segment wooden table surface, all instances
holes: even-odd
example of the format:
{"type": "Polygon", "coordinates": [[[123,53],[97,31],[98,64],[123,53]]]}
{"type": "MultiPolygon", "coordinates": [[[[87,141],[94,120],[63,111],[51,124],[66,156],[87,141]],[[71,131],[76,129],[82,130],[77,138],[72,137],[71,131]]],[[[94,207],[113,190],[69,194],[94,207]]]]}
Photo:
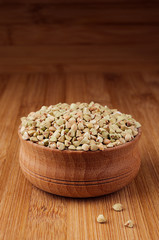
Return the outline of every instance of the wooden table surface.
{"type": "Polygon", "coordinates": [[[11,0],[1,1],[0,6],[0,137],[0,240],[46,240],[133,240],[159,240],[159,234],[159,149],[159,43],[159,4],[153,0],[150,4],[146,1],[106,0],[97,1],[71,0],[67,2],[63,0],[31,0],[25,1],[17,0],[15,5],[11,0]],[[141,123],[143,133],[139,145],[139,149],[141,157],[141,166],[138,176],[128,186],[117,192],[103,197],[84,199],[74,199],[55,196],[41,191],[28,182],[21,172],[18,159],[19,153],[19,141],[17,133],[20,117],[37,110],[43,105],[55,104],[59,102],[88,102],[92,100],[132,115],[141,123]],[[121,202],[125,209],[121,212],[114,212],[111,208],[115,202],[121,202]],[[109,221],[105,224],[96,223],[96,219],[99,214],[104,214],[109,221]],[[126,228],[122,225],[130,218],[135,224],[133,229],[126,228]]]}
{"type": "Polygon", "coordinates": [[[158,109],[159,99],[159,74],[142,74],[138,73],[116,74],[90,74],[67,74],[63,75],[55,74],[23,74],[1,75],[0,88],[0,116],[1,122],[0,169],[0,239],[92,239],[141,239],[146,240],[151,239],[155,240],[159,239],[158,225],[159,203],[158,193],[159,155],[159,127],[158,123],[159,115],[158,109]],[[44,192],[38,189],[28,182],[23,175],[20,169],[18,160],[19,140],[17,134],[17,129],[20,122],[20,117],[38,109],[43,105],[55,104],[59,102],[66,102],[83,101],[88,102],[92,100],[119,109],[124,112],[132,114],[142,125],[143,134],[139,146],[142,161],[141,168],[137,177],[133,182],[123,189],[115,193],[103,197],[88,199],[73,199],[55,196],[44,192]],[[121,202],[124,206],[124,211],[119,213],[115,212],[111,209],[112,205],[117,202],[121,202]],[[102,213],[107,217],[108,223],[101,225],[96,222],[96,217],[102,213]],[[127,219],[132,219],[135,224],[134,229],[127,229],[122,225],[127,219]]]}

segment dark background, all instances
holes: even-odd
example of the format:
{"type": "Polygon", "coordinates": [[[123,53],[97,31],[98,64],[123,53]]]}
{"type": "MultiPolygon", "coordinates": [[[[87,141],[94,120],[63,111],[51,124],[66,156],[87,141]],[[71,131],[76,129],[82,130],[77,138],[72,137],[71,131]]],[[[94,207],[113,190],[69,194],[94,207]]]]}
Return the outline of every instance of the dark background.
{"type": "Polygon", "coordinates": [[[159,2],[154,0],[151,1],[141,0],[83,0],[18,0],[14,1],[10,0],[0,0],[0,73],[19,72],[76,72],[83,71],[87,72],[116,71],[145,71],[158,70],[159,66],[159,2]]]}

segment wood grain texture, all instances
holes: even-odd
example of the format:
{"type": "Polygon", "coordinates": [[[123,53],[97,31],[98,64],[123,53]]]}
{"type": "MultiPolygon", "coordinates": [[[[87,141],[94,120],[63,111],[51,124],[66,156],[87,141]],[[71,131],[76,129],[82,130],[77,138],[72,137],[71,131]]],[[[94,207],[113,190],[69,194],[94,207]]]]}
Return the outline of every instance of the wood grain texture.
{"type": "Polygon", "coordinates": [[[158,139],[159,129],[154,120],[159,117],[158,112],[159,73],[148,73],[142,74],[138,73],[112,74],[108,73],[86,74],[76,74],[10,74],[12,75],[1,74],[0,89],[1,93],[0,98],[1,134],[3,141],[1,141],[0,170],[0,220],[1,226],[0,239],[91,239],[130,239],[157,240],[159,236],[158,219],[159,210],[158,199],[158,184],[159,164],[158,160],[159,154],[159,144],[158,139]],[[60,102],[84,101],[88,102],[92,99],[102,104],[108,104],[108,106],[117,108],[124,112],[130,113],[143,124],[143,133],[139,145],[139,149],[141,157],[141,168],[138,175],[132,183],[118,192],[102,197],[82,200],[59,197],[42,191],[33,186],[26,180],[21,171],[18,160],[19,143],[17,134],[17,130],[20,123],[19,118],[34,110],[38,110],[42,104],[48,105],[60,102]],[[96,222],[96,217],[101,213],[105,214],[109,220],[107,224],[101,225],[96,222]],[[117,202],[121,202],[124,206],[124,212],[118,213],[111,210],[112,205],[117,202]],[[126,229],[122,224],[130,218],[136,223],[134,229],[126,229]]]}
{"type": "Polygon", "coordinates": [[[69,197],[84,198],[102,196],[117,191],[131,182],[138,173],[140,165],[140,159],[138,151],[138,144],[141,134],[141,129],[134,140],[121,146],[116,147],[102,151],[90,152],[65,150],[64,152],[57,149],[51,149],[23,140],[19,131],[20,144],[21,142],[19,160],[21,168],[24,174],[31,183],[37,187],[50,193],[62,196],[69,197]]]}
{"type": "Polygon", "coordinates": [[[53,72],[74,72],[81,71],[90,72],[113,71],[158,70],[159,60],[159,3],[156,1],[127,1],[123,0],[117,1],[88,1],[78,0],[62,1],[52,1],[48,0],[44,2],[35,0],[24,1],[18,0],[14,3],[9,0],[5,1],[0,1],[0,71],[5,73],[12,72],[53,72]]]}
{"type": "Polygon", "coordinates": [[[157,0],[148,1],[144,0],[67,0],[32,0],[24,1],[0,0],[0,127],[0,230],[0,240],[53,240],[91,240],[159,240],[159,194],[158,190],[159,182],[159,127],[158,122],[159,114],[159,4],[157,0]],[[20,170],[19,161],[19,140],[17,134],[18,127],[20,123],[20,117],[37,110],[43,105],[55,104],[59,102],[92,101],[98,102],[131,114],[142,124],[143,133],[139,145],[139,150],[141,157],[141,167],[139,173],[133,182],[118,192],[102,197],[86,199],[73,199],[55,196],[39,190],[27,181],[20,170]],[[111,208],[115,202],[121,202],[124,206],[124,211],[120,213],[114,212],[111,208]],[[96,222],[96,217],[100,214],[105,214],[109,223],[101,225],[96,222]],[[135,224],[134,229],[127,229],[122,224],[131,218],[135,224]]]}

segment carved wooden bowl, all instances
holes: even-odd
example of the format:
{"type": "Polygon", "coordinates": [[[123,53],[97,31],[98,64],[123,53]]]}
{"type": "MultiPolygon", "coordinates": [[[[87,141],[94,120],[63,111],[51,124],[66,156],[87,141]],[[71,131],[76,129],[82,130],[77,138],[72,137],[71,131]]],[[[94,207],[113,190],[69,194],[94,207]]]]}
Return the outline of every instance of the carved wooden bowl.
{"type": "Polygon", "coordinates": [[[138,144],[141,134],[141,129],[138,134],[132,141],[119,146],[100,151],[91,152],[66,150],[62,151],[57,149],[51,149],[22,139],[21,135],[19,132],[20,142],[20,154],[19,158],[21,169],[28,180],[37,187],[43,190],[57,195],[82,198],[99,196],[114,192],[125,186],[132,181],[137,174],[140,166],[140,159],[138,151],[138,144]]]}

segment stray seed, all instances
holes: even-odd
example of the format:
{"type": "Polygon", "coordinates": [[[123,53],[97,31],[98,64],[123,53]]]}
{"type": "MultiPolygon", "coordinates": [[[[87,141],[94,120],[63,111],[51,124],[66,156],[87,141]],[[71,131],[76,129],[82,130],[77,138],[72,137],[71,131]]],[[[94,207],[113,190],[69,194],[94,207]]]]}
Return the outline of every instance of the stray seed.
{"type": "Polygon", "coordinates": [[[100,223],[105,223],[106,222],[106,218],[101,214],[97,217],[97,222],[100,223]]]}
{"type": "Polygon", "coordinates": [[[134,225],[132,220],[128,220],[124,225],[124,226],[129,228],[133,228],[134,225]]]}
{"type": "Polygon", "coordinates": [[[113,205],[112,208],[116,211],[122,211],[123,209],[123,205],[119,203],[117,203],[113,205]]]}

